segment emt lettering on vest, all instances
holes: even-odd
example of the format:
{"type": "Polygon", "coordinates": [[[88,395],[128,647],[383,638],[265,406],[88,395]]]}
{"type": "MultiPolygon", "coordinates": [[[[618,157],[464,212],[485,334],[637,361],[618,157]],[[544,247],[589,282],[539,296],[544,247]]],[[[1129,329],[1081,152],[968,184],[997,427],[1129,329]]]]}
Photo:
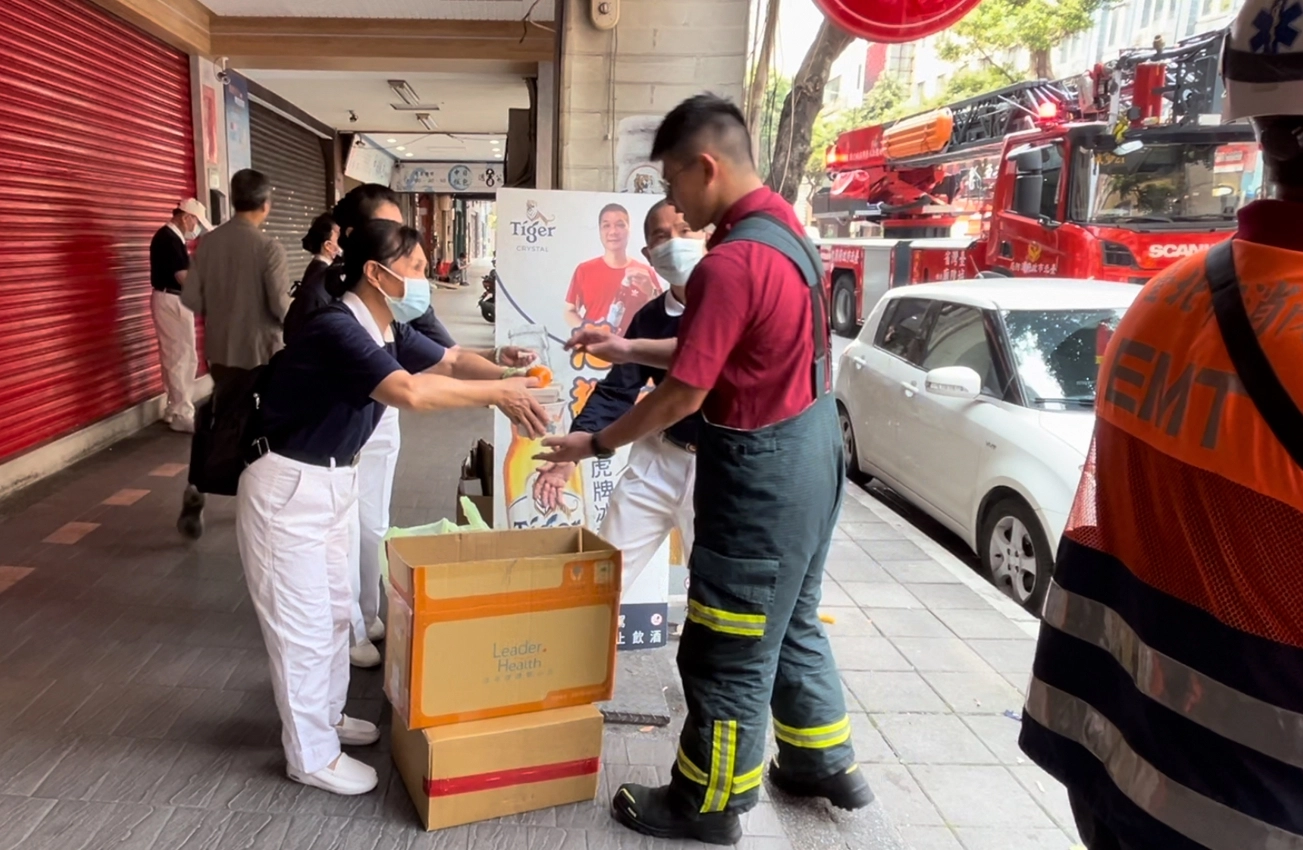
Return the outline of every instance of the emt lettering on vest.
{"type": "Polygon", "coordinates": [[[1248,0],[1231,27],[1223,58],[1226,120],[1250,119],[1261,147],[1265,191],[1238,212],[1238,229],[1231,240],[1183,258],[1151,281],[1117,327],[1102,362],[1094,441],[1058,553],[1056,574],[1047,596],[1019,742],[1031,759],[1066,786],[1079,833],[1089,850],[1192,850],[1303,849],[1303,573],[1297,566],[1303,539],[1303,222],[1303,38],[1280,38],[1286,26],[1279,1],[1248,0]]]}

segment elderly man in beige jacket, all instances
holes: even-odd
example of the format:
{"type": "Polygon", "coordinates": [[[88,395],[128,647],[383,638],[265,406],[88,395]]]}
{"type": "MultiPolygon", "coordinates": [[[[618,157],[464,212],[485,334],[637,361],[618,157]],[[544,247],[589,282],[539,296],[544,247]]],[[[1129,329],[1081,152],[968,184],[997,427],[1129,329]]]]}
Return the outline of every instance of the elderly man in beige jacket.
{"type": "MultiPolygon", "coordinates": [[[[291,303],[289,272],[284,247],[261,230],[270,211],[273,188],[265,174],[246,168],[232,176],[231,197],[235,215],[200,241],[183,288],[183,305],[204,318],[204,349],[216,393],[224,383],[240,377],[242,373],[266,364],[283,345],[282,324],[291,303]]],[[[204,497],[192,484],[185,492],[178,530],[191,539],[202,537],[204,497]]]]}

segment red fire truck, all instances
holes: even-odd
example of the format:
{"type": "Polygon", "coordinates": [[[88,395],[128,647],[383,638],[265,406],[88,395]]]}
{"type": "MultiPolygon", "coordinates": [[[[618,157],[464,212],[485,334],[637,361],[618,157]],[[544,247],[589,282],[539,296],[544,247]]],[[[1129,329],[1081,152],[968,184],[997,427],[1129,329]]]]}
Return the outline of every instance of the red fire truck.
{"type": "Polygon", "coordinates": [[[929,281],[991,276],[1078,277],[1140,283],[1175,260],[1222,239],[1235,225],[1235,210],[1256,194],[1261,178],[1256,146],[1248,124],[1221,125],[1218,63],[1224,32],[1196,36],[1171,48],[1129,52],[1074,79],[1022,83],[889,124],[864,127],[843,134],[825,153],[831,184],[812,198],[831,301],[831,318],[837,333],[852,336],[887,287],[929,281]]]}

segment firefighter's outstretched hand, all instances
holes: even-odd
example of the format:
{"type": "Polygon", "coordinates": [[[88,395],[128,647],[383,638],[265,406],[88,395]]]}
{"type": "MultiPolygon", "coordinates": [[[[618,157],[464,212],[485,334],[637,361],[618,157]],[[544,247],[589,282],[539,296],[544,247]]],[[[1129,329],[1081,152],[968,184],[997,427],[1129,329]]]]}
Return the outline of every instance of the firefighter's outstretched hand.
{"type": "Polygon", "coordinates": [[[568,481],[574,470],[575,465],[571,463],[545,463],[540,466],[534,483],[533,494],[536,504],[545,511],[554,510],[560,502],[561,494],[565,491],[568,481]]]}
{"type": "Polygon", "coordinates": [[[545,438],[542,442],[542,446],[548,450],[534,456],[534,459],[556,464],[569,463],[575,463],[593,456],[592,434],[585,432],[573,432],[565,435],[545,438]]]}
{"type": "Polygon", "coordinates": [[[589,326],[576,330],[565,345],[566,351],[577,351],[614,364],[629,363],[632,347],[628,340],[613,333],[609,328],[589,326]]]}

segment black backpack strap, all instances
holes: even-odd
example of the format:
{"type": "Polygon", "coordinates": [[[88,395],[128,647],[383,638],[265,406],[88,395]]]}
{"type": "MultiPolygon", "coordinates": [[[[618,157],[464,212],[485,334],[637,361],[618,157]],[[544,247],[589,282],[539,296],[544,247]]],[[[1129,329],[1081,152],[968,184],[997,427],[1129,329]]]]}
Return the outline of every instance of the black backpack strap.
{"type": "Polygon", "coordinates": [[[1223,341],[1242,385],[1258,411],[1297,466],[1303,469],[1303,415],[1279,379],[1262,348],[1243,302],[1231,239],[1212,247],[1206,255],[1205,266],[1211,292],[1214,312],[1223,341]]]}
{"type": "Polygon", "coordinates": [[[795,232],[778,218],[766,213],[753,213],[735,224],[722,242],[749,241],[768,246],[784,254],[799,270],[810,291],[812,310],[812,325],[814,360],[812,367],[813,393],[817,400],[829,390],[830,360],[826,298],[823,282],[823,269],[819,252],[808,238],[795,232]]]}

